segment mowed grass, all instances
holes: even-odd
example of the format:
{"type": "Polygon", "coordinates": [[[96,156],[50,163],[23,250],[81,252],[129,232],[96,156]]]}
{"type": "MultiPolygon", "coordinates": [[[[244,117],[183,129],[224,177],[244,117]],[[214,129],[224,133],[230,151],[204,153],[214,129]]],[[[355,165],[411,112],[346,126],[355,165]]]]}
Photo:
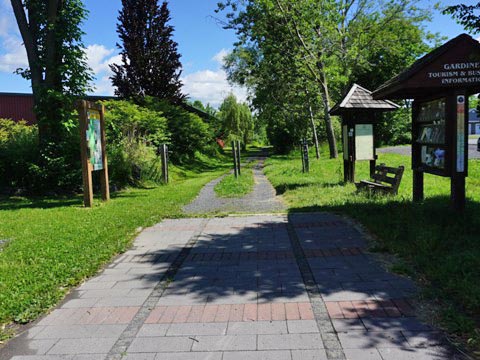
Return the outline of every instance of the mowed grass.
{"type": "MultiPolygon", "coordinates": [[[[379,238],[375,250],[396,254],[402,260],[396,269],[415,274],[416,280],[427,288],[424,294],[436,300],[441,310],[441,323],[453,334],[459,335],[474,348],[479,350],[480,329],[480,161],[470,160],[467,184],[468,205],[464,216],[458,215],[449,209],[450,179],[431,175],[425,175],[425,202],[418,204],[412,203],[412,171],[409,157],[391,154],[380,154],[378,163],[385,163],[390,166],[404,165],[406,169],[398,196],[372,196],[365,193],[357,193],[354,184],[343,184],[343,159],[311,161],[311,173],[302,175],[299,153],[289,156],[275,156],[267,161],[266,174],[278,192],[282,193],[292,212],[318,211],[329,211],[346,214],[358,220],[379,238]]],[[[368,162],[357,162],[357,181],[369,178],[368,162]]]]}
{"type": "Polygon", "coordinates": [[[254,185],[254,179],[252,167],[252,163],[250,163],[246,166],[242,167],[241,172],[237,179],[234,174],[230,174],[226,176],[215,186],[214,190],[219,197],[230,198],[239,198],[244,196],[248,194],[253,191],[254,185]]]}
{"type": "Polygon", "coordinates": [[[229,166],[222,160],[208,160],[204,158],[187,168],[171,168],[171,175],[173,179],[171,185],[139,189],[130,189],[114,194],[110,203],[102,203],[97,200],[93,209],[82,208],[82,196],[60,199],[0,198],[0,240],[9,239],[0,251],[0,339],[7,336],[9,324],[15,323],[25,323],[33,320],[59,302],[71,288],[94,274],[114,256],[127,250],[135,236],[141,228],[153,225],[163,218],[173,218],[182,216],[182,206],[192,200],[206,183],[224,173],[229,166]]]}

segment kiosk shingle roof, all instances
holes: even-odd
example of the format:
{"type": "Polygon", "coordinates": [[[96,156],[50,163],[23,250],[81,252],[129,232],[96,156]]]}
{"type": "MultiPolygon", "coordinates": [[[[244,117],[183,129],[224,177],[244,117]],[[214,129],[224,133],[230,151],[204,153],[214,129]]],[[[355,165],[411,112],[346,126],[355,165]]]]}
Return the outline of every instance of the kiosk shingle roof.
{"type": "Polygon", "coordinates": [[[400,107],[398,105],[390,101],[386,100],[375,100],[372,96],[372,92],[364,88],[357,84],[354,84],[347,94],[340,103],[336,104],[330,111],[330,115],[340,115],[342,112],[360,110],[385,111],[392,111],[397,109],[400,107]]]}

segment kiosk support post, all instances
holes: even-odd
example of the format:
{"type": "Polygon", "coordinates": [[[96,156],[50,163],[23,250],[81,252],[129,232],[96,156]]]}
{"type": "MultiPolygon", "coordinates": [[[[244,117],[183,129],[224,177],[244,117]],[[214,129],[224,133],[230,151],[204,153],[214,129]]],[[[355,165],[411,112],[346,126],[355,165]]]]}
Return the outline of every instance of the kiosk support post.
{"type": "Polygon", "coordinates": [[[420,171],[416,170],[413,170],[413,201],[416,202],[420,202],[424,200],[424,173],[420,171]]]}
{"type": "MultiPolygon", "coordinates": [[[[105,121],[104,117],[105,111],[105,107],[102,103],[100,112],[101,132],[102,154],[102,158],[103,168],[100,174],[100,180],[102,200],[105,201],[109,201],[110,199],[109,179],[108,170],[108,164],[106,150],[106,142],[105,121]]],[[[90,176],[91,178],[91,173],[90,176]]]]}
{"type": "Polygon", "coordinates": [[[84,193],[84,207],[93,207],[93,191],[92,170],[92,166],[88,159],[86,150],[88,145],[85,135],[87,128],[87,102],[84,100],[78,102],[78,108],[80,123],[80,131],[81,151],[82,169],[82,173],[84,193]]]}

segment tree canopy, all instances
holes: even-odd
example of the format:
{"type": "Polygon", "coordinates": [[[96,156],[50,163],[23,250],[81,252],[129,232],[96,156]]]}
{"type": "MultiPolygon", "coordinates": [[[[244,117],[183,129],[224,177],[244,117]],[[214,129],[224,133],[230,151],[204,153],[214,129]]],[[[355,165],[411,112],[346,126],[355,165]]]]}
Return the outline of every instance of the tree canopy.
{"type": "Polygon", "coordinates": [[[115,94],[123,98],[134,98],[148,96],[152,96],[177,103],[185,98],[181,91],[182,85],[180,80],[181,68],[180,56],[177,50],[178,44],[172,39],[174,28],[167,23],[171,20],[167,2],[163,2],[160,7],[157,0],[122,0],[122,8],[118,20],[117,31],[121,40],[121,44],[117,44],[122,58],[122,65],[112,65],[111,68],[114,74],[111,79],[116,89],[115,94]]]}
{"type": "Polygon", "coordinates": [[[337,156],[336,137],[338,133],[338,122],[329,115],[330,108],[356,80],[364,86],[374,88],[411,64],[415,59],[429,50],[429,44],[437,39],[423,28],[423,22],[429,19],[428,11],[420,9],[416,0],[393,0],[388,2],[379,0],[298,0],[293,2],[285,0],[253,0],[243,1],[229,0],[219,4],[218,11],[227,12],[225,27],[236,31],[238,41],[231,55],[227,58],[225,66],[230,81],[246,86],[250,91],[253,106],[257,110],[259,119],[268,123],[267,131],[272,144],[284,144],[287,140],[291,145],[306,136],[313,136],[317,124],[320,138],[328,140],[331,158],[337,156]],[[312,113],[313,121],[308,120],[312,113]]]}

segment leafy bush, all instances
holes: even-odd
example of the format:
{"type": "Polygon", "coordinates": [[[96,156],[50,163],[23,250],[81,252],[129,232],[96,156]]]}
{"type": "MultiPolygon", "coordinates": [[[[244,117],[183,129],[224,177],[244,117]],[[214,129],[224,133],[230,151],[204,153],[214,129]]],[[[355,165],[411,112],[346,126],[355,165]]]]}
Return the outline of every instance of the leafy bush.
{"type": "Polygon", "coordinates": [[[38,130],[36,126],[29,126],[24,122],[18,122],[8,119],[0,119],[0,183],[3,187],[27,189],[38,183],[37,175],[40,170],[36,164],[38,160],[38,130]]]}
{"type": "Polygon", "coordinates": [[[105,117],[107,138],[109,143],[113,143],[118,144],[122,142],[124,138],[135,139],[142,139],[148,144],[157,147],[163,143],[168,143],[170,136],[168,130],[167,119],[163,116],[162,112],[157,111],[144,107],[139,106],[129,101],[117,101],[113,100],[104,102],[106,109],[105,117]]]}
{"type": "Polygon", "coordinates": [[[212,154],[217,151],[218,147],[215,141],[212,130],[209,125],[202,120],[198,115],[189,112],[178,106],[173,105],[167,102],[153,98],[145,98],[145,105],[149,108],[153,110],[162,112],[168,120],[168,128],[171,134],[171,138],[170,147],[172,160],[179,162],[194,158],[196,152],[212,154]]]}
{"type": "Polygon", "coordinates": [[[147,144],[136,139],[127,137],[116,143],[109,144],[107,148],[109,164],[109,174],[111,183],[118,187],[124,187],[128,185],[133,186],[139,186],[144,184],[149,181],[159,183],[161,180],[161,160],[157,155],[155,149],[147,144]]]}

